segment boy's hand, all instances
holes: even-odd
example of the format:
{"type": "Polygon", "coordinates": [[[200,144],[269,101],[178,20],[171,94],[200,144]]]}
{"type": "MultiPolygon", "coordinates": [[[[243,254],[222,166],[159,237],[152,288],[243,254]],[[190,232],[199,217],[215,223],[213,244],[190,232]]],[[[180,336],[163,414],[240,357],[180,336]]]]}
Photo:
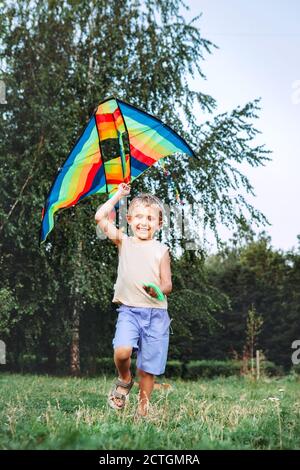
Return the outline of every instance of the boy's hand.
{"type": "Polygon", "coordinates": [[[131,188],[129,184],[124,183],[120,183],[118,187],[118,193],[121,197],[129,195],[130,193],[131,188]]]}
{"type": "Polygon", "coordinates": [[[151,287],[147,286],[144,285],[143,287],[146,292],[152,297],[157,298],[157,294],[155,290],[151,287]]]}

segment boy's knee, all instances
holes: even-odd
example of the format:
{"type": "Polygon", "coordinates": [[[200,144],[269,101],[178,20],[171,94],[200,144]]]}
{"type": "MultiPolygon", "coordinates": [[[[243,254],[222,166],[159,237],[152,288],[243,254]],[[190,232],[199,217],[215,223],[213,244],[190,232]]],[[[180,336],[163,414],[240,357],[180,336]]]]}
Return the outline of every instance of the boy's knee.
{"type": "Polygon", "coordinates": [[[154,375],[150,373],[144,371],[140,369],[137,369],[138,374],[140,378],[150,377],[154,377],[154,375]]]}
{"type": "Polygon", "coordinates": [[[120,347],[115,348],[114,353],[115,358],[119,360],[125,360],[131,357],[132,351],[132,347],[122,346],[120,347]]]}

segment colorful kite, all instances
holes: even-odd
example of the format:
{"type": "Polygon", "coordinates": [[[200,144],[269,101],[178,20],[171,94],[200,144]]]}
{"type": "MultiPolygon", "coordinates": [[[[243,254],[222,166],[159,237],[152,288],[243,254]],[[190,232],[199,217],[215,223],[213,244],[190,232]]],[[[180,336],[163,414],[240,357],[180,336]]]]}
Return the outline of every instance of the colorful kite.
{"type": "Polygon", "coordinates": [[[113,97],[101,102],[95,110],[64,164],[60,169],[47,198],[42,213],[42,223],[40,241],[44,242],[54,225],[54,214],[61,209],[73,206],[79,201],[93,194],[108,193],[109,197],[113,195],[121,182],[130,183],[160,159],[175,153],[183,153],[193,156],[193,151],[181,137],[169,127],[156,118],[130,104],[113,97]]]}

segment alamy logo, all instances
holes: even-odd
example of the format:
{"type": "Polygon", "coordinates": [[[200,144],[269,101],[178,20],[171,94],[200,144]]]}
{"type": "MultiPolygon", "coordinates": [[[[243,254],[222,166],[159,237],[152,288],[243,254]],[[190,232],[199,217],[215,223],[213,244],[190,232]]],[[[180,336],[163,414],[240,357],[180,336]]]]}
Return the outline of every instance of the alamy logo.
{"type": "Polygon", "coordinates": [[[296,349],[293,353],[291,358],[293,365],[297,365],[300,364],[300,340],[295,340],[294,342],[293,340],[292,346],[291,344],[292,349],[296,349]]]}
{"type": "MultiPolygon", "coordinates": [[[[164,214],[164,223],[162,229],[163,238],[169,239],[171,232],[176,234],[176,239],[180,239],[185,242],[185,250],[196,250],[203,246],[205,242],[204,229],[203,232],[203,236],[201,236],[201,224],[203,220],[202,208],[200,204],[196,203],[193,204],[185,203],[184,206],[176,204],[171,205],[163,204],[164,214]]],[[[127,233],[128,225],[126,217],[127,213],[127,197],[120,201],[119,214],[119,229],[125,233],[127,233]]],[[[107,238],[106,233],[106,229],[101,229],[97,223],[96,232],[98,239],[103,240],[107,238]]],[[[110,216],[114,218],[115,216],[115,210],[110,216]]]]}
{"type": "Polygon", "coordinates": [[[4,341],[0,340],[0,365],[5,365],[6,363],[6,346],[4,341]]]}

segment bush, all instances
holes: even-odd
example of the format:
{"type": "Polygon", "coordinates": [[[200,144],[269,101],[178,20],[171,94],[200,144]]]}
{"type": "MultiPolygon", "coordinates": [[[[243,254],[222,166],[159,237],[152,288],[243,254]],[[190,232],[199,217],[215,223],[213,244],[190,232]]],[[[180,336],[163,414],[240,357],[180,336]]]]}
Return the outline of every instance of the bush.
{"type": "MultiPolygon", "coordinates": [[[[101,374],[112,375],[116,375],[117,371],[112,357],[109,357],[105,358],[96,358],[95,363],[96,361],[96,364],[95,371],[97,375],[101,374]]],[[[136,364],[136,360],[132,358],[131,361],[131,369],[133,373],[135,372],[136,364]]]]}
{"type": "MultiPolygon", "coordinates": [[[[171,360],[167,362],[164,377],[169,378],[180,378],[187,379],[210,378],[220,376],[226,377],[236,375],[240,375],[243,368],[243,362],[235,360],[196,360],[184,363],[179,360],[171,360]]],[[[16,363],[8,353],[7,364],[1,366],[1,371],[11,371],[25,373],[49,373],[48,368],[47,358],[38,356],[34,354],[24,354],[19,356],[16,363]]],[[[114,362],[113,357],[104,357],[90,358],[82,358],[81,363],[81,368],[83,375],[93,376],[102,375],[116,376],[117,372],[114,362]]],[[[265,360],[261,362],[261,375],[276,376],[284,374],[282,367],[276,365],[272,362],[265,360]]],[[[66,366],[66,361],[62,358],[57,358],[56,363],[56,371],[50,371],[60,375],[68,375],[70,370],[66,366]]],[[[134,376],[136,370],[136,357],[131,358],[131,370],[134,376]]],[[[296,374],[300,374],[300,365],[292,367],[292,371],[296,374]]],[[[248,367],[250,370],[250,362],[248,367]]]]}
{"type": "Polygon", "coordinates": [[[114,375],[116,374],[116,370],[114,362],[112,358],[96,358],[95,363],[95,370],[96,374],[101,374],[114,375]]]}
{"type": "Polygon", "coordinates": [[[296,364],[298,365],[293,365],[291,369],[291,373],[293,373],[300,376],[300,364],[296,364]]]}
{"type": "MultiPolygon", "coordinates": [[[[96,375],[102,374],[113,375],[117,373],[114,362],[112,357],[105,358],[96,358],[96,366],[95,371],[96,375]]],[[[173,378],[178,377],[182,377],[182,362],[178,360],[171,360],[167,362],[165,373],[164,376],[173,378]]],[[[136,359],[132,357],[131,362],[131,368],[133,375],[136,370],[136,359]]]]}
{"type": "MultiPolygon", "coordinates": [[[[265,375],[268,376],[280,376],[284,375],[284,370],[282,366],[277,365],[270,361],[268,361],[264,358],[263,358],[260,363],[260,374],[261,376],[265,375]]],[[[241,367],[241,375],[251,375],[251,360],[249,360],[245,363],[244,361],[240,361],[241,367]],[[246,371],[245,368],[245,364],[246,366],[246,371]]],[[[256,362],[254,359],[254,377],[256,374],[256,362]]]]}
{"type": "Polygon", "coordinates": [[[22,354],[18,359],[18,363],[19,369],[21,373],[32,373],[36,372],[37,368],[37,359],[35,354],[22,354]]]}
{"type": "Polygon", "coordinates": [[[165,373],[164,372],[165,377],[170,378],[178,378],[182,377],[183,367],[183,365],[181,361],[177,360],[171,360],[167,362],[165,373]]]}
{"type": "Polygon", "coordinates": [[[262,373],[264,373],[269,376],[280,376],[284,375],[284,372],[282,366],[275,365],[273,362],[269,361],[263,361],[261,368],[262,373]]]}
{"type": "Polygon", "coordinates": [[[191,361],[186,364],[185,367],[183,378],[188,379],[196,379],[200,377],[205,378],[209,378],[217,376],[225,376],[238,375],[240,374],[241,364],[239,361],[232,361],[202,360],[195,361],[191,361]]]}

